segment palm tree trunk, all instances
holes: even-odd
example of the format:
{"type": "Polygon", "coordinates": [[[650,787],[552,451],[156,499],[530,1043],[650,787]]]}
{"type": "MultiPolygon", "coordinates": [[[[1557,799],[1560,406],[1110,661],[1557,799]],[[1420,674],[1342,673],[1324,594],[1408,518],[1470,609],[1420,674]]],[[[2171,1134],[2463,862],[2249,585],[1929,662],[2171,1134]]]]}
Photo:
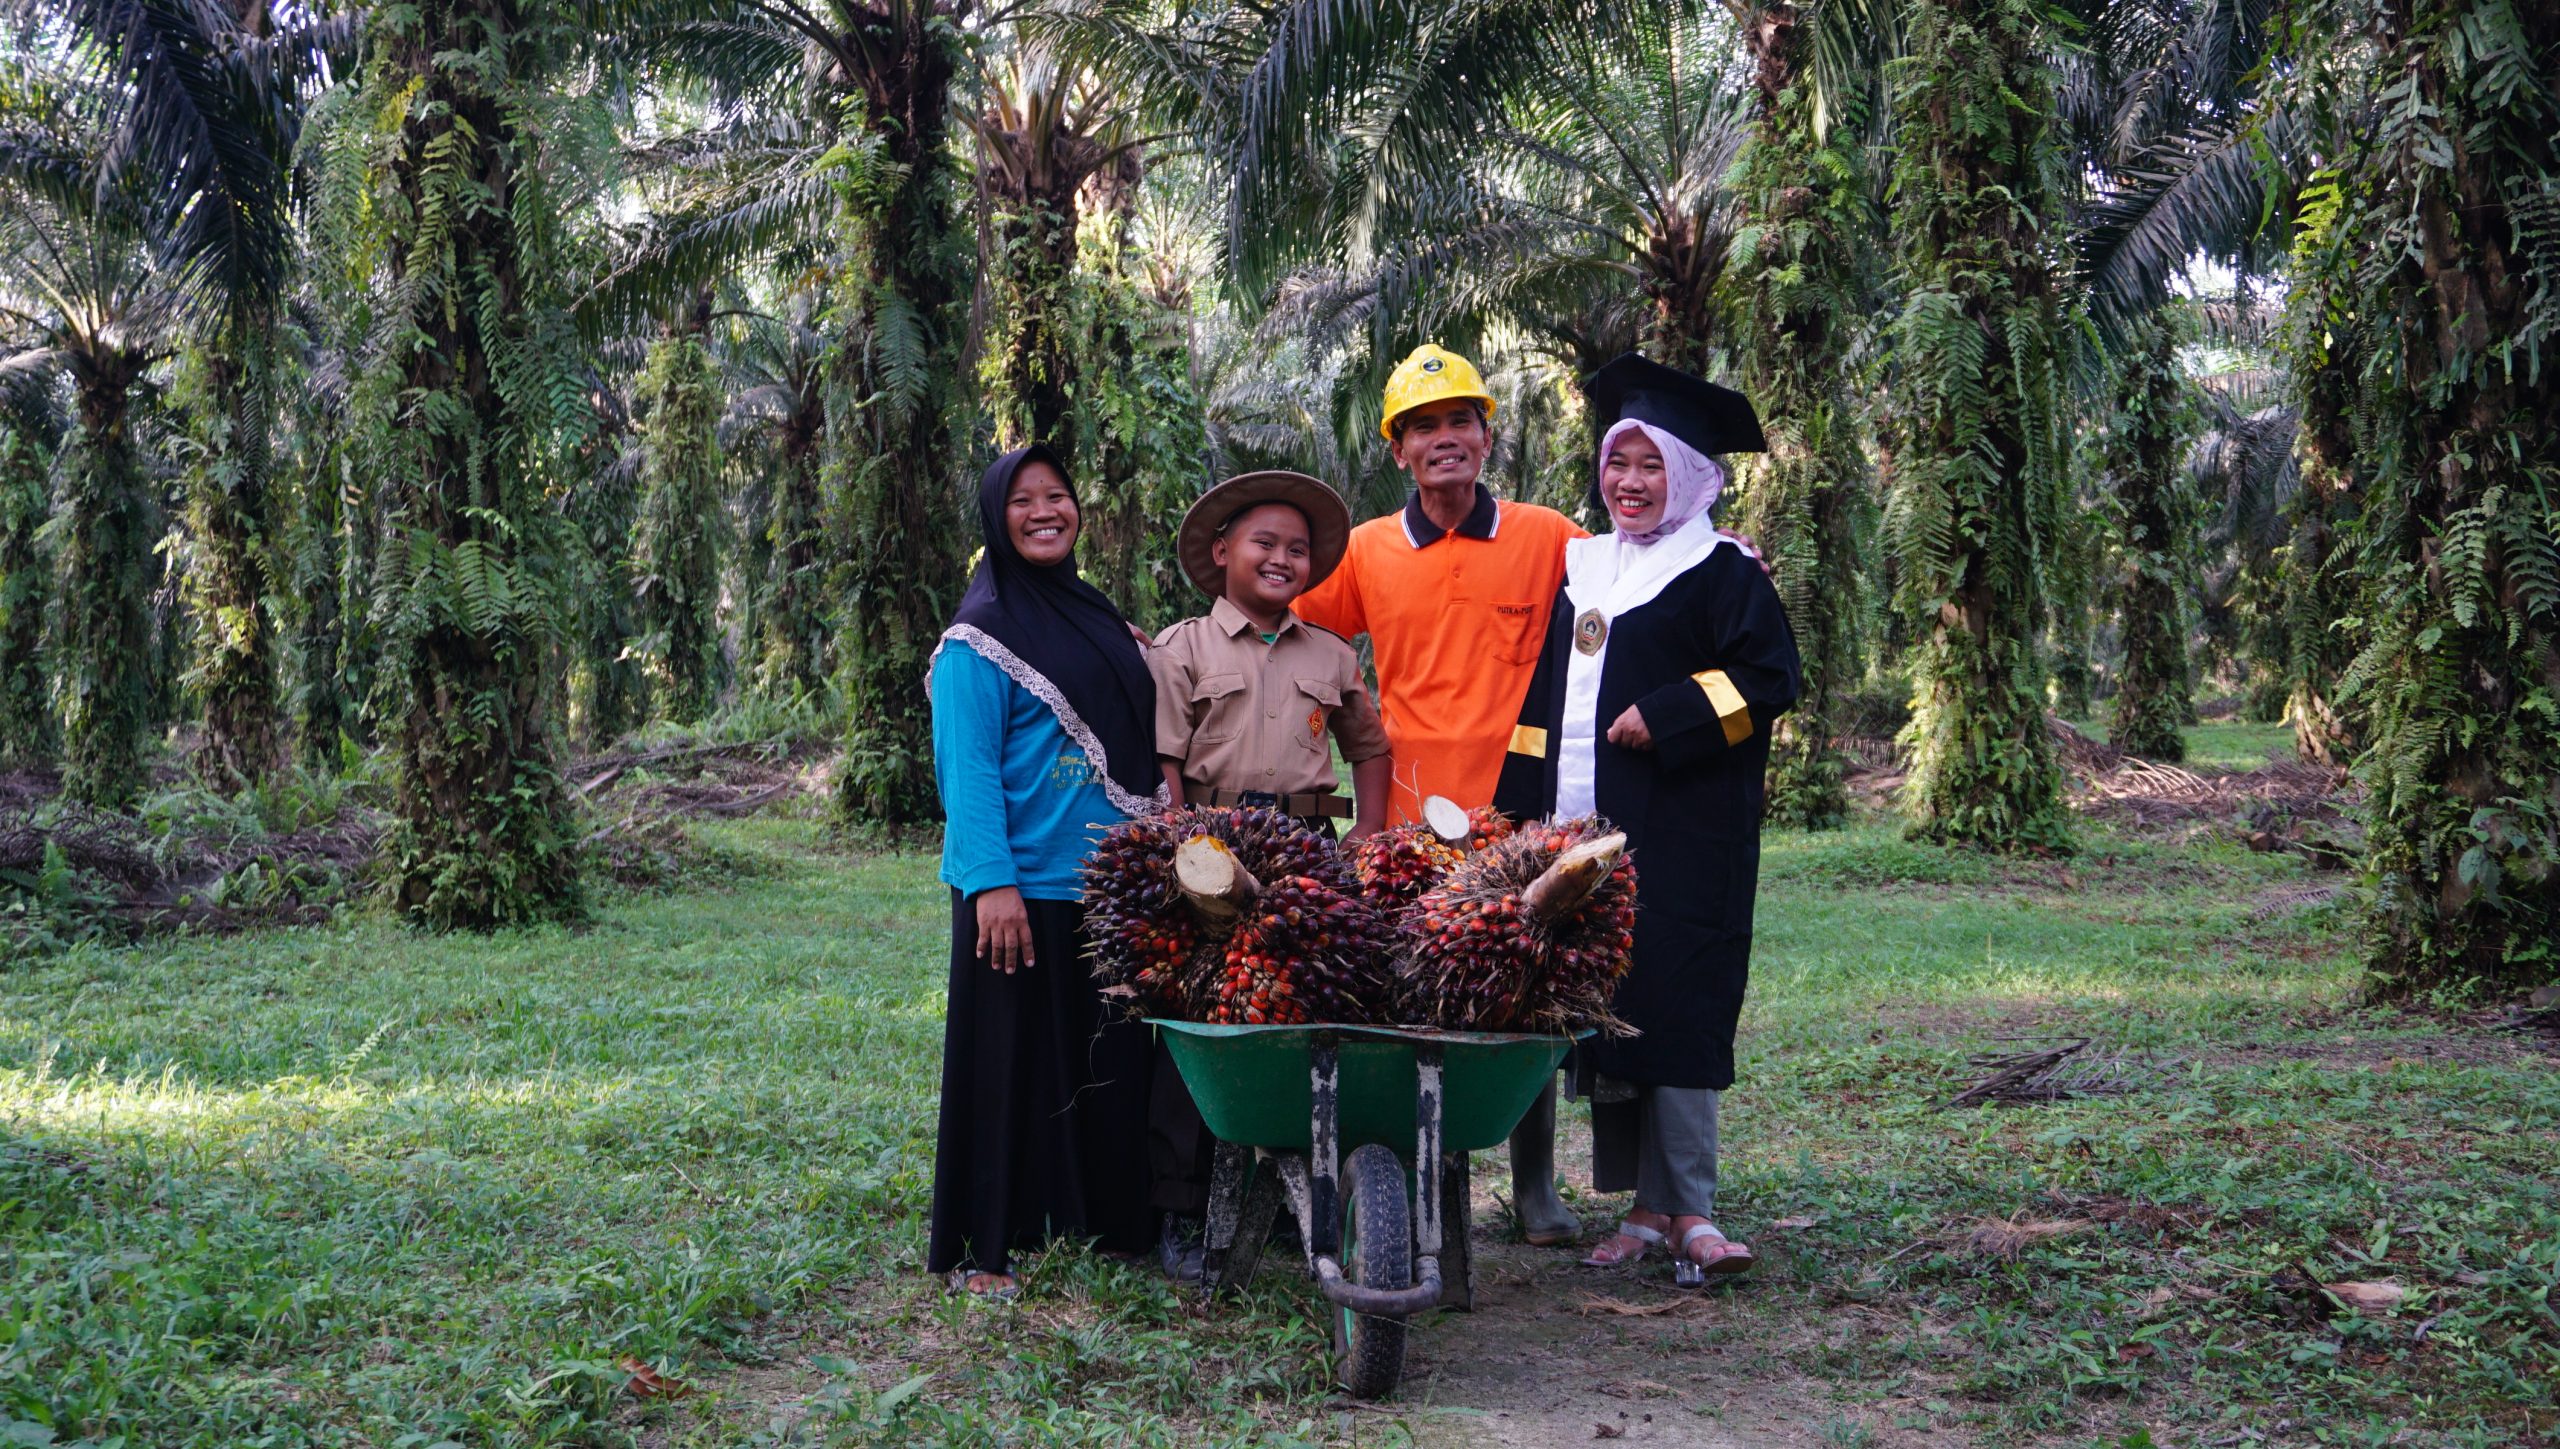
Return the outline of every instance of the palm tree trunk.
{"type": "Polygon", "coordinates": [[[188,481],[188,520],[194,546],[185,587],[195,627],[196,657],[192,678],[204,708],[204,737],[194,762],[198,774],[218,788],[241,788],[262,782],[281,761],[281,737],[276,698],[267,554],[266,487],[270,471],[268,393],[256,359],[243,354],[238,336],[224,336],[202,355],[202,405],[196,425],[199,457],[188,481]]]}
{"type": "Polygon", "coordinates": [[[141,356],[108,348],[72,360],[77,430],[68,445],[61,504],[64,526],[57,565],[62,590],[61,691],[64,702],[64,793],[100,808],[123,808],[140,794],[146,782],[146,748],[152,709],[154,636],[149,598],[154,574],[152,514],[131,432],[131,389],[147,365],[141,356]]]}
{"type": "Polygon", "coordinates": [[[297,693],[295,699],[300,758],[308,768],[332,772],[339,763],[340,740],[349,732],[354,709],[343,673],[346,628],[343,601],[345,550],[343,448],[335,438],[314,439],[314,456],[301,483],[290,577],[293,596],[299,601],[296,632],[297,693]]]}
{"type": "Polygon", "coordinates": [[[2188,574],[2185,559],[2198,523],[2191,488],[2184,486],[2183,453],[2191,413],[2178,370],[2176,330],[2157,315],[2142,320],[2118,369],[2118,398],[2109,430],[2109,466],[2117,547],[2122,561],[2118,598],[2125,658],[2115,698],[2110,743],[2144,759],[2173,762],[2184,759],[2183,722],[2190,691],[2181,584],[2188,574]]]}
{"type": "Polygon", "coordinates": [[[396,695],[389,725],[401,765],[397,825],[384,850],[399,908],[424,925],[483,929],[577,913],[582,903],[566,796],[554,763],[543,654],[553,615],[549,521],[529,454],[539,399],[516,394],[526,380],[497,361],[533,346],[528,273],[513,220],[521,169],[537,164],[533,139],[519,134],[511,92],[540,61],[540,42],[507,0],[432,0],[377,31],[379,82],[406,99],[406,118],[384,184],[395,230],[389,246],[396,295],[410,296],[395,417],[385,420],[387,531],[403,543],[384,552],[385,595],[396,601],[385,627],[384,666],[396,695]]]}
{"type": "Polygon", "coordinates": [[[1891,519],[1903,568],[1901,601],[1924,636],[1915,664],[1912,767],[1904,796],[1917,836],[2002,850],[2066,843],[2058,767],[2044,716],[2044,664],[2036,645],[2044,609],[2041,587],[2067,471],[2060,427],[2061,304],[2053,264],[2058,217],[2048,44],[2032,11],[2000,0],[1922,0],[1912,8],[1911,57],[1899,78],[1896,237],[1908,288],[1898,327],[1897,447],[1891,519]]]}
{"type": "Polygon", "coordinates": [[[2371,18],[2372,71],[2410,89],[2340,170],[2351,190],[2340,229],[2361,255],[2359,309],[2380,319],[2392,366],[2375,368],[2358,414],[2372,421],[2372,474],[2362,487],[2360,570],[2371,641],[2353,670],[2369,745],[2363,758],[2375,892],[2367,980],[2377,993],[2524,988],[2550,981],[2560,960],[2560,716],[2548,704],[2560,686],[2560,509],[2549,480],[2560,475],[2560,375],[2516,343],[2549,327],[2560,244],[2527,210],[2560,176],[2560,95],[2550,83],[2550,57],[2560,53],[2560,10],[2473,0],[2393,0],[2371,18]],[[2402,115],[2427,115],[2423,140],[2403,135],[2402,115]]]}
{"type": "Polygon", "coordinates": [[[838,594],[849,618],[843,631],[842,688],[849,726],[836,803],[841,821],[900,828],[937,818],[929,708],[923,685],[928,659],[957,600],[961,441],[952,424],[962,377],[969,246],[955,201],[953,163],[947,144],[949,94],[958,59],[955,35],[935,6],[899,6],[871,21],[865,49],[880,61],[862,82],[870,124],[880,129],[898,180],[869,213],[856,216],[859,335],[844,348],[845,372],[830,390],[830,467],[840,507],[843,568],[838,594]]]}
{"type": "Polygon", "coordinates": [[[638,390],[642,407],[643,491],[631,569],[647,637],[654,699],[663,718],[690,723],[708,714],[720,695],[723,655],[717,620],[722,461],[716,431],[723,400],[718,371],[703,340],[710,303],[706,293],[687,323],[653,344],[638,390]]]}
{"type": "MultiPolygon", "coordinates": [[[[2349,421],[2354,363],[2335,356],[2298,369],[2297,376],[2303,395],[2299,489],[2289,504],[2290,544],[2282,567],[2286,697],[2284,711],[2294,730],[2297,756],[2330,767],[2345,767],[2357,749],[2357,732],[2337,691],[2360,646],[2341,631],[2352,612],[2354,561],[2341,546],[2341,528],[2350,524],[2357,509],[2354,442],[2349,421]]],[[[2303,303],[2309,305],[2318,288],[2305,287],[2303,303]]]]}
{"type": "Polygon", "coordinates": [[[1803,693],[1774,740],[1766,797],[1772,819],[1810,829],[1830,828],[1846,819],[1845,759],[1833,745],[1838,701],[1862,673],[1859,651],[1869,586],[1860,562],[1873,531],[1873,503],[1846,380],[1859,299],[1856,242],[1871,226],[1859,184],[1860,158],[1846,125],[1827,139],[1816,135],[1807,69],[1811,39],[1792,4],[1763,5],[1744,29],[1757,61],[1760,122],[1737,171],[1749,225],[1758,238],[1734,284],[1742,308],[1737,328],[1745,381],[1762,414],[1770,450],[1747,479],[1751,523],[1768,555],[1804,664],[1803,693]]]}
{"type": "Polygon", "coordinates": [[[53,590],[38,532],[50,514],[50,449],[27,431],[0,419],[0,770],[30,768],[50,764],[59,748],[58,731],[49,698],[42,657],[44,610],[53,590]]]}
{"type": "MultiPolygon", "coordinates": [[[[2094,658],[2096,576],[2101,563],[2103,539],[2096,529],[2065,529],[2055,538],[2054,556],[2048,571],[2048,626],[2052,664],[2053,711],[2065,720],[2087,720],[2093,712],[2096,669],[2094,658]]],[[[2089,477],[2088,447],[2075,445],[2070,454],[2070,502],[2075,514],[2095,514],[2098,505],[2094,494],[2083,481],[2089,477]]]]}
{"type": "Polygon", "coordinates": [[[823,394],[813,388],[797,402],[780,441],[771,527],[771,581],[762,623],[760,685],[768,695],[784,698],[811,697],[823,689],[825,508],[820,470],[824,421],[823,394]]]}

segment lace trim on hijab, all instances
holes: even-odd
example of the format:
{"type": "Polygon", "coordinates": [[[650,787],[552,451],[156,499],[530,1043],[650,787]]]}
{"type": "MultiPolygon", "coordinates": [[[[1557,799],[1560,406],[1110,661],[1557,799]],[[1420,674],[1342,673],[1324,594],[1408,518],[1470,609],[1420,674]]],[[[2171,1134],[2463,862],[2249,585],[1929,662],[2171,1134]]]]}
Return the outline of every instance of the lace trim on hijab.
{"type": "Polygon", "coordinates": [[[1159,781],[1152,795],[1141,796],[1126,789],[1110,775],[1108,758],[1099,739],[1070,706],[1059,689],[991,635],[973,625],[954,625],[945,631],[928,665],[928,690],[933,666],[938,661],[944,645],[959,642],[989,661],[1051,711],[1073,743],[1084,751],[1112,806],[1130,817],[1151,814],[1170,807],[1169,787],[1159,781]]]}

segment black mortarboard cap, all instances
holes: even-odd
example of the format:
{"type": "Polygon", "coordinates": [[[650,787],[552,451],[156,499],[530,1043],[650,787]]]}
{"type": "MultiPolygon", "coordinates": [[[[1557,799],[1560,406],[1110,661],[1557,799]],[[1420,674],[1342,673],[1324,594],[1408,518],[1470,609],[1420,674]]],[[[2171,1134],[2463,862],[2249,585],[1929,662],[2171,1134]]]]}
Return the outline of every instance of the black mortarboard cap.
{"type": "Polygon", "coordinates": [[[1766,451],[1766,440],[1753,407],[1742,394],[1629,352],[1621,355],[1594,372],[1584,384],[1599,436],[1616,423],[1631,418],[1661,428],[1705,455],[1766,451]]]}

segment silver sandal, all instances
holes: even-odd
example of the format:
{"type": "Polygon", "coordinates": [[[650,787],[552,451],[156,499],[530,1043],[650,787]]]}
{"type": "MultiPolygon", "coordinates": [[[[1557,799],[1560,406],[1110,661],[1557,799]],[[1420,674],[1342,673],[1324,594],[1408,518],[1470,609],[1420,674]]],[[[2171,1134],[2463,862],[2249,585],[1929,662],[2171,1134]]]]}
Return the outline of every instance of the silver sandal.
{"type": "Polygon", "coordinates": [[[1594,1247],[1593,1253],[1581,1260],[1581,1265],[1599,1268],[1625,1267],[1640,1261],[1651,1248],[1666,1245],[1668,1240],[1662,1232],[1628,1220],[1621,1220],[1616,1229],[1617,1235],[1637,1240],[1639,1246],[1633,1252],[1604,1261],[1596,1256],[1605,1243],[1594,1247]]]}
{"type": "Polygon", "coordinates": [[[1684,1231],[1674,1257],[1674,1285],[1683,1288],[1702,1288],[1709,1275],[1729,1275],[1748,1271],[1756,1260],[1747,1245],[1733,1242],[1711,1223],[1701,1222],[1684,1231]],[[1717,1256],[1712,1263],[1701,1264],[1689,1254],[1690,1245],[1702,1237],[1710,1238],[1734,1251],[1717,1256]]]}

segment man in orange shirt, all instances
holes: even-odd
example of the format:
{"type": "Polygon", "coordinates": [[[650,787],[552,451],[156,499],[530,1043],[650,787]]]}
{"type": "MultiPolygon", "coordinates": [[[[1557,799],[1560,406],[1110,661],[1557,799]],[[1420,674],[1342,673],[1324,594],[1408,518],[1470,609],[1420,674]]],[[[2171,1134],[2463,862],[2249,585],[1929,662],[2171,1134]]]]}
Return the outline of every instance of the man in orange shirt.
{"type": "MultiPolygon", "coordinates": [[[[1302,619],[1347,637],[1366,632],[1372,640],[1381,709],[1393,764],[1392,819],[1418,821],[1422,798],[1439,794],[1468,809],[1489,804],[1563,577],[1565,543],[1587,532],[1554,509],[1496,499],[1478,480],[1490,449],[1493,399],[1467,359],[1427,344],[1404,358],[1387,382],[1381,431],[1415,488],[1400,512],[1355,527],[1340,568],[1292,605],[1302,619]]],[[[1557,1194],[1553,1169],[1554,1089],[1552,1082],[1511,1138],[1515,1209],[1530,1242],[1544,1246],[1570,1241],[1580,1225],[1557,1194]]]]}

